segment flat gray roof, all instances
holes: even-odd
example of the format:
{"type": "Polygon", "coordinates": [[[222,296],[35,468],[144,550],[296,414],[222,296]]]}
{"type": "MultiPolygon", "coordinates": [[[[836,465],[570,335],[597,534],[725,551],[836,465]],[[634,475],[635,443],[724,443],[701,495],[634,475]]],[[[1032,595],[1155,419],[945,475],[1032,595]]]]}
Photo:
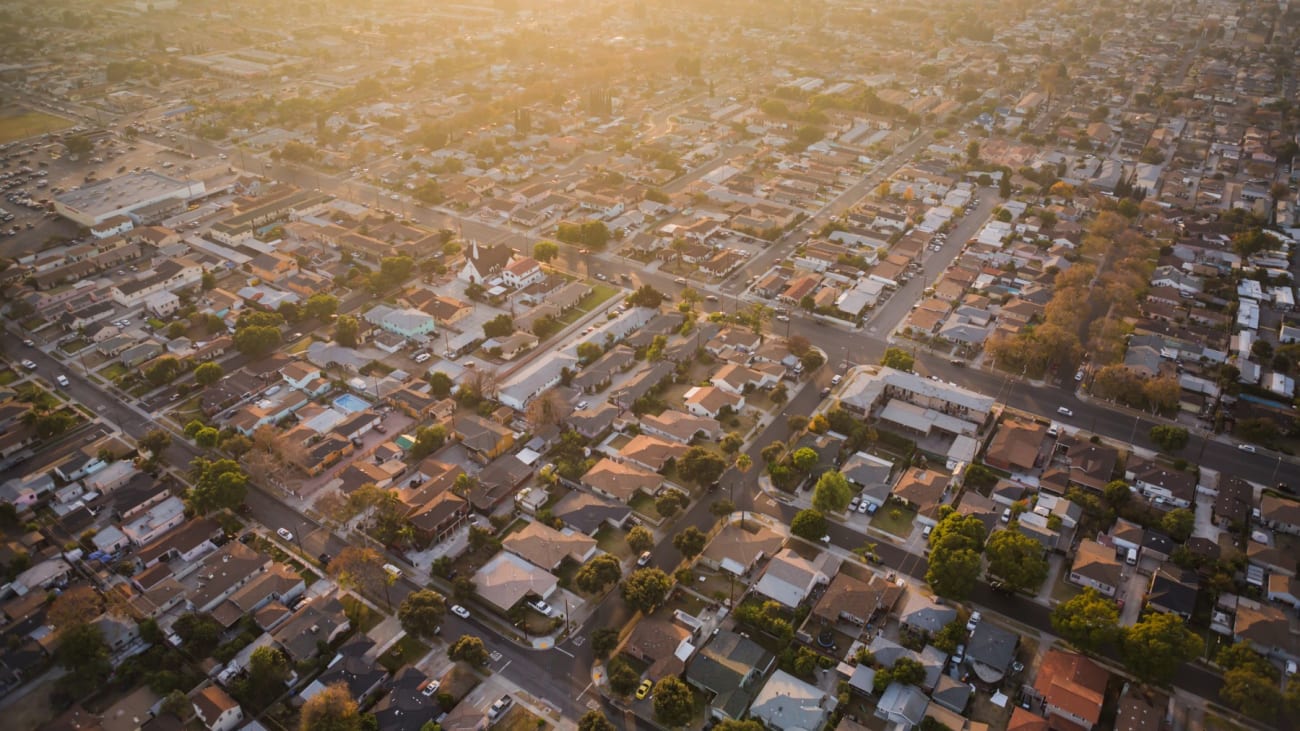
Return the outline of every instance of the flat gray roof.
{"type": "Polygon", "coordinates": [[[89,215],[96,216],[154,201],[160,197],[173,193],[178,197],[188,197],[191,184],[152,172],[131,173],[94,183],[61,194],[55,198],[61,204],[89,215]]]}

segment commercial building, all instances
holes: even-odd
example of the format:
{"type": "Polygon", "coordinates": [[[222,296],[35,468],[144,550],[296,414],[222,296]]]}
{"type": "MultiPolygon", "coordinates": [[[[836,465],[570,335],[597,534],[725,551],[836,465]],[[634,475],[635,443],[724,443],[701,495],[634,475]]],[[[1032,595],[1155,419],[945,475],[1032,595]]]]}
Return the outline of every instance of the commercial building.
{"type": "Polygon", "coordinates": [[[153,172],[127,173],[118,177],[96,182],[56,196],[54,200],[55,212],[83,226],[93,227],[115,217],[128,216],[133,212],[144,207],[170,200],[186,200],[204,195],[205,191],[204,183],[197,181],[181,181],[153,172]]]}

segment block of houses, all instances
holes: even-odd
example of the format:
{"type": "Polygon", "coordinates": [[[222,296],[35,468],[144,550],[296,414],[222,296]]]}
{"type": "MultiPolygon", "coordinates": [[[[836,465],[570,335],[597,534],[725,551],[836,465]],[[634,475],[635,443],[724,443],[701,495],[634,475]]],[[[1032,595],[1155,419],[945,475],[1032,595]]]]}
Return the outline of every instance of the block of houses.
{"type": "Polygon", "coordinates": [[[789,608],[796,608],[811,594],[815,587],[829,584],[831,578],[838,572],[840,560],[827,552],[822,552],[813,560],[806,559],[790,549],[783,549],[770,560],[759,579],[753,586],[754,591],[789,608]]]}
{"type": "Polygon", "coordinates": [[[1114,598],[1122,582],[1122,565],[1116,557],[1115,550],[1090,539],[1085,539],[1080,542],[1070,570],[1070,581],[1078,585],[1093,588],[1105,596],[1114,598]]]}
{"type": "Polygon", "coordinates": [[[1092,729],[1098,724],[1109,678],[1109,673],[1091,660],[1081,655],[1066,652],[1053,648],[1043,656],[1033,688],[1043,704],[1043,711],[1051,724],[1053,719],[1061,719],[1067,728],[1092,729]]]}

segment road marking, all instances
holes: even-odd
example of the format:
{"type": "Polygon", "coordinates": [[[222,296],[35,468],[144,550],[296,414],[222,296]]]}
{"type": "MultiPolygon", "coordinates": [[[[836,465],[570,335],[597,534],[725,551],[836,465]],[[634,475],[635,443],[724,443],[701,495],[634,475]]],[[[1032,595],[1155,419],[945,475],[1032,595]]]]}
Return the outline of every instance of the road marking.
{"type": "Polygon", "coordinates": [[[502,672],[502,673],[508,668],[512,661],[513,660],[508,660],[500,669],[498,672],[502,672]]]}
{"type": "Polygon", "coordinates": [[[497,651],[491,651],[490,656],[491,660],[495,662],[501,660],[503,656],[501,652],[497,651]]]}
{"type": "Polygon", "coordinates": [[[559,647],[555,647],[554,649],[561,653],[562,653],[571,658],[576,658],[573,654],[559,647]]]}
{"type": "Polygon", "coordinates": [[[586,637],[582,635],[574,637],[572,641],[575,646],[581,646],[586,642],[586,637]]]}

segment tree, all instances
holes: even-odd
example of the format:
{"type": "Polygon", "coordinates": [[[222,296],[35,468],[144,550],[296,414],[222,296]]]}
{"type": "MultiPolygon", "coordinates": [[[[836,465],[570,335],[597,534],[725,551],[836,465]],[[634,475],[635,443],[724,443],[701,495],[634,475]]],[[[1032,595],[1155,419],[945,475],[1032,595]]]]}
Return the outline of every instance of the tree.
{"type": "Polygon", "coordinates": [[[742,720],[726,719],[714,727],[715,731],[766,731],[766,727],[761,722],[754,720],[742,720]]]}
{"type": "Polygon", "coordinates": [[[607,672],[612,690],[622,696],[628,696],[634,691],[640,681],[640,674],[625,660],[621,657],[616,657],[607,665],[607,672]]]}
{"type": "Polygon", "coordinates": [[[578,721],[578,731],[617,731],[616,727],[609,721],[601,711],[597,710],[591,710],[584,714],[578,721]]]}
{"type": "Polygon", "coordinates": [[[510,335],[514,330],[512,318],[507,314],[503,313],[484,323],[483,328],[485,337],[490,338],[501,338],[510,335]]]}
{"type": "Polygon", "coordinates": [[[238,328],[234,334],[233,341],[237,350],[244,354],[254,358],[263,356],[271,352],[281,344],[281,334],[278,327],[266,325],[254,325],[238,328]]]}
{"type": "Polygon", "coordinates": [[[532,255],[535,260],[542,263],[547,263],[555,259],[559,252],[559,248],[557,244],[553,242],[544,240],[538,242],[533,246],[532,255]]]}
{"type": "Polygon", "coordinates": [[[968,163],[975,164],[979,162],[980,148],[980,143],[976,140],[972,139],[968,144],[966,148],[966,155],[968,163]]]}
{"type": "Polygon", "coordinates": [[[822,474],[814,487],[812,501],[813,507],[824,513],[841,512],[849,505],[853,495],[853,490],[846,478],[838,471],[831,470],[822,474]]]}
{"type": "Polygon", "coordinates": [[[967,547],[954,537],[949,537],[937,545],[933,545],[925,579],[935,593],[946,598],[960,601],[966,598],[977,582],[981,561],[979,554],[972,549],[967,547]]]}
{"type": "Polygon", "coordinates": [[[254,700],[256,705],[263,706],[267,705],[282,693],[291,674],[291,670],[287,658],[280,650],[268,645],[264,645],[254,650],[250,657],[245,688],[247,692],[254,700]]]}
{"type": "Polygon", "coordinates": [[[675,676],[670,675],[663,678],[655,685],[653,706],[656,720],[670,727],[683,726],[691,720],[694,706],[693,695],[685,683],[675,676]]]}
{"type": "Polygon", "coordinates": [[[728,499],[719,499],[710,504],[709,509],[710,513],[716,517],[721,518],[731,514],[736,511],[736,506],[734,502],[728,499]]]}
{"type": "Polygon", "coordinates": [[[611,554],[600,554],[586,562],[577,572],[574,576],[574,584],[581,590],[590,594],[596,594],[602,592],[605,588],[618,582],[622,577],[622,569],[621,564],[617,557],[611,554]]]}
{"type": "Polygon", "coordinates": [[[342,315],[337,318],[335,328],[335,341],[340,345],[347,347],[354,347],[357,345],[360,328],[358,320],[354,317],[350,315],[342,315]]]}
{"type": "Polygon", "coordinates": [[[738,434],[733,432],[727,434],[720,440],[719,445],[725,454],[732,455],[738,453],[744,442],[742,437],[738,434]]]}
{"type": "Polygon", "coordinates": [[[592,651],[597,658],[605,658],[617,648],[620,638],[618,629],[611,627],[605,627],[595,630],[592,634],[591,640],[592,646],[592,651]]]}
{"type": "Polygon", "coordinates": [[[410,458],[417,462],[442,447],[446,441],[447,435],[446,428],[440,424],[417,429],[414,442],[408,451],[410,458]]]}
{"type": "Polygon", "coordinates": [[[1168,512],[1161,518],[1160,527],[1177,543],[1184,543],[1190,538],[1195,526],[1195,515],[1191,510],[1184,508],[1177,508],[1168,512]]]}
{"type": "Polygon", "coordinates": [[[489,656],[483,641],[478,637],[470,635],[463,635],[448,648],[448,657],[453,660],[462,661],[475,665],[484,665],[488,661],[489,656]]]}
{"type": "Polygon", "coordinates": [[[301,708],[300,715],[299,731],[362,731],[363,727],[361,713],[346,684],[339,682],[329,686],[309,699],[301,708]]]}
{"type": "Polygon", "coordinates": [[[689,480],[702,487],[706,487],[718,481],[727,466],[726,462],[719,456],[702,447],[697,446],[689,448],[678,462],[678,474],[685,479],[689,480]]]}
{"type": "Polygon", "coordinates": [[[172,690],[163,700],[160,709],[162,713],[172,715],[183,720],[189,715],[192,706],[188,697],[183,691],[177,690],[172,690]]]}
{"type": "Polygon", "coordinates": [[[1056,634],[1084,652],[1096,652],[1119,637],[1119,616],[1116,604],[1089,586],[1082,592],[1056,607],[1051,614],[1051,624],[1056,634]]]}
{"type": "Polygon", "coordinates": [[[670,518],[679,513],[687,502],[687,498],[678,491],[671,489],[665,489],[662,494],[657,497],[655,501],[655,508],[663,518],[670,518]]]}
{"type": "Polygon", "coordinates": [[[819,542],[826,533],[827,522],[823,513],[814,509],[805,509],[796,514],[791,522],[791,533],[810,541],[819,542]]]}
{"type": "Polygon", "coordinates": [[[1043,554],[1042,546],[1035,540],[1015,530],[1000,530],[994,532],[988,540],[986,547],[989,574],[998,577],[1015,589],[1025,591],[1036,590],[1048,576],[1049,564],[1043,554]]]}
{"type": "Polygon", "coordinates": [[[193,481],[193,487],[187,492],[187,500],[191,508],[200,515],[204,515],[215,510],[236,508],[243,503],[247,493],[248,478],[235,460],[225,459],[212,461],[199,456],[191,462],[190,476],[193,481]]]}
{"type": "Polygon", "coordinates": [[[819,459],[817,452],[809,447],[803,447],[794,451],[791,455],[791,463],[794,468],[802,472],[806,473],[810,471],[816,466],[819,459]]]}
{"type": "Polygon", "coordinates": [[[434,635],[446,613],[446,605],[444,597],[439,593],[429,589],[422,589],[408,595],[399,605],[398,617],[402,627],[407,633],[419,638],[427,638],[434,635]]]}
{"type": "Polygon", "coordinates": [[[1224,682],[1219,695],[1231,707],[1257,720],[1268,722],[1274,720],[1283,702],[1283,696],[1276,680],[1252,670],[1241,668],[1226,671],[1223,676],[1224,682]]]}
{"type": "Polygon", "coordinates": [[[46,617],[48,624],[57,632],[62,632],[78,625],[87,624],[99,616],[102,610],[102,603],[99,596],[93,588],[85,584],[72,587],[57,596],[49,606],[46,617]]]}
{"type": "Polygon", "coordinates": [[[894,347],[888,347],[881,360],[882,365],[899,370],[910,372],[914,367],[914,358],[912,354],[900,348],[894,347]]]}
{"type": "Polygon", "coordinates": [[[689,526],[674,537],[673,544],[686,559],[693,559],[703,551],[707,543],[707,536],[694,526],[689,526]]]}
{"type": "Polygon", "coordinates": [[[653,611],[666,599],[672,583],[668,575],[658,568],[642,568],[635,571],[623,581],[621,588],[623,597],[633,608],[646,613],[653,611]]]}
{"type": "Polygon", "coordinates": [[[207,657],[217,645],[224,629],[216,620],[206,613],[190,612],[180,616],[173,625],[173,630],[183,641],[187,650],[195,657],[207,657]]]}
{"type": "Polygon", "coordinates": [[[654,545],[655,541],[652,533],[646,528],[642,526],[634,526],[627,534],[625,539],[627,544],[634,552],[639,553],[650,550],[654,545]]]}
{"type": "Polygon", "coordinates": [[[78,156],[84,156],[90,154],[93,149],[94,142],[83,134],[75,134],[64,138],[63,143],[69,155],[78,156]]]}
{"type": "Polygon", "coordinates": [[[183,369],[178,359],[170,356],[165,356],[157,359],[145,369],[144,376],[151,385],[157,387],[170,383],[183,369]]]}
{"type": "Polygon", "coordinates": [[[68,669],[77,684],[86,687],[93,687],[98,685],[108,677],[112,670],[109,648],[98,625],[86,623],[72,625],[61,632],[54,657],[59,664],[68,669]]]}
{"type": "Polygon", "coordinates": [[[589,341],[577,344],[576,353],[580,359],[585,364],[589,364],[602,356],[604,352],[602,347],[597,343],[589,341]]]}
{"type": "Polygon", "coordinates": [[[195,382],[201,386],[208,386],[220,380],[224,374],[224,370],[220,364],[210,361],[201,364],[195,368],[194,374],[195,382]]]}
{"type": "Polygon", "coordinates": [[[1161,449],[1166,452],[1176,452],[1187,446],[1189,439],[1189,433],[1187,429],[1182,427],[1166,425],[1156,425],[1151,428],[1149,434],[1152,441],[1161,449]]]}
{"type": "Polygon", "coordinates": [[[326,568],[328,573],[341,585],[371,596],[387,596],[387,578],[391,576],[383,568],[384,560],[377,551],[372,548],[350,545],[343,549],[331,560],[326,568]]]}
{"type": "Polygon", "coordinates": [[[427,379],[430,385],[432,394],[440,398],[446,398],[450,393],[454,383],[448,375],[441,371],[436,371],[429,374],[427,379]]]}
{"type": "Polygon", "coordinates": [[[942,516],[939,522],[932,531],[929,541],[933,551],[946,539],[951,538],[956,539],[948,544],[950,548],[966,548],[976,552],[980,551],[985,542],[986,530],[982,521],[973,515],[963,515],[949,509],[940,515],[942,516]]]}
{"type": "Polygon", "coordinates": [[[161,429],[152,429],[143,436],[137,443],[137,447],[146,451],[150,454],[152,459],[156,459],[171,445],[172,439],[171,434],[161,429]]]}
{"type": "Polygon", "coordinates": [[[305,316],[318,320],[323,320],[336,313],[339,303],[337,297],[326,293],[317,293],[310,296],[303,305],[303,312],[305,316]]]}
{"type": "Polygon", "coordinates": [[[1151,613],[1123,632],[1121,640],[1122,657],[1127,668],[1141,681],[1153,684],[1167,684],[1183,664],[1195,658],[1201,650],[1203,640],[1186,628],[1181,617],[1172,614],[1151,613]]]}
{"type": "Polygon", "coordinates": [[[666,298],[665,295],[657,290],[649,284],[644,284],[627,297],[626,302],[633,306],[654,309],[658,308],[666,298]]]}

